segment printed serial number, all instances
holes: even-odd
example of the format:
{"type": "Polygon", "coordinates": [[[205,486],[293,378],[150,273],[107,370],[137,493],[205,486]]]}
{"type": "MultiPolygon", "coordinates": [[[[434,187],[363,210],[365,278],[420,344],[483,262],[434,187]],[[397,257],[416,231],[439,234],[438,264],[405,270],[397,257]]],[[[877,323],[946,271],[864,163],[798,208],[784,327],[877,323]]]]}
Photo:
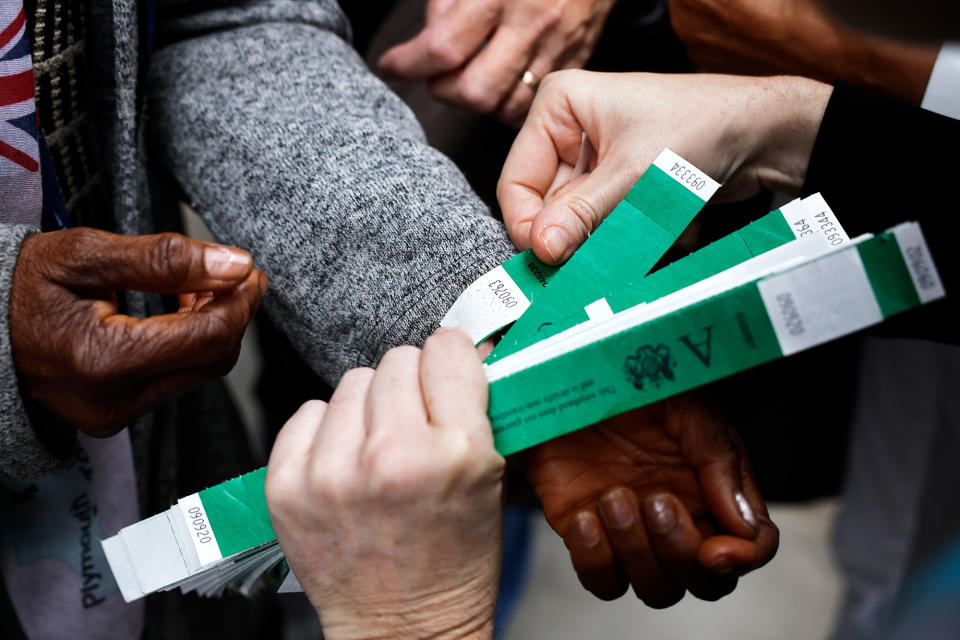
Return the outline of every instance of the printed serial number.
{"type": "Polygon", "coordinates": [[[797,237],[800,238],[811,235],[815,232],[814,226],[818,227],[817,231],[823,234],[824,236],[831,245],[837,246],[843,243],[844,239],[842,235],[830,217],[826,212],[820,212],[814,216],[812,224],[803,219],[798,220],[793,223],[796,230],[797,237]]]}
{"type": "Polygon", "coordinates": [[[199,507],[194,506],[187,511],[192,520],[190,524],[194,528],[194,533],[200,544],[205,544],[212,541],[212,537],[203,510],[199,507]]]}
{"type": "Polygon", "coordinates": [[[695,191],[700,191],[706,184],[706,180],[701,176],[684,165],[679,163],[674,163],[670,171],[680,182],[685,184],[695,191]]]}
{"type": "Polygon", "coordinates": [[[923,250],[919,245],[915,245],[906,248],[904,252],[910,265],[913,269],[915,277],[920,289],[925,291],[934,288],[936,284],[932,271],[923,250]]]}
{"type": "Polygon", "coordinates": [[[511,308],[517,305],[518,302],[511,292],[501,280],[497,279],[489,283],[488,287],[492,290],[493,294],[503,303],[506,308],[511,308]]]}
{"type": "Polygon", "coordinates": [[[789,334],[793,336],[801,336],[805,331],[803,323],[792,296],[789,292],[778,294],[776,298],[784,323],[787,328],[789,334]]]}

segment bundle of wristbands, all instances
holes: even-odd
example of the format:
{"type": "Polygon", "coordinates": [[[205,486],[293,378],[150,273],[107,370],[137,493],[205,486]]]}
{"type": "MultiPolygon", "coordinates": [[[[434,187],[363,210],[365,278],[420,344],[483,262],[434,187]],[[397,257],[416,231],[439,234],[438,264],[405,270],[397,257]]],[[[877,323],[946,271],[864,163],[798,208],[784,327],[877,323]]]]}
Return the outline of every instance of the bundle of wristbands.
{"type": "MultiPolygon", "coordinates": [[[[849,238],[820,194],[796,200],[705,247],[650,273],[720,185],[670,150],[665,150],[590,238],[560,267],[545,265],[527,250],[474,281],[454,303],[440,325],[464,329],[478,345],[493,334],[504,333],[484,365],[490,388],[488,412],[498,452],[509,455],[617,415],[875,325],[888,317],[946,295],[918,223],[905,222],[881,234],[849,238]]],[[[264,496],[265,467],[181,499],[166,511],[126,528],[101,543],[125,599],[130,602],[154,591],[174,589],[214,596],[228,589],[248,593],[262,576],[270,575],[285,592],[299,589],[273,533],[264,496]]]]}

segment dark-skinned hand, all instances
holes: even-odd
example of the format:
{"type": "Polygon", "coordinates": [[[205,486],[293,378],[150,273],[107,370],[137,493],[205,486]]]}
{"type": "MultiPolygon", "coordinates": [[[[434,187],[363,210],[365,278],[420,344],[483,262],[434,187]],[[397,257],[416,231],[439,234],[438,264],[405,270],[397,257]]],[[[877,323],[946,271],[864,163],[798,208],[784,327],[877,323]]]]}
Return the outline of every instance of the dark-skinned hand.
{"type": "Polygon", "coordinates": [[[693,396],[682,396],[641,408],[535,447],[524,454],[523,464],[551,527],[563,538],[580,581],[593,595],[606,600],[620,597],[631,584],[637,596],[651,607],[662,608],[677,603],[688,589],[695,597],[713,601],[733,591],[740,575],[766,564],[776,553],[779,535],[755,484],[738,437],[711,408],[693,396]]]}
{"type": "Polygon", "coordinates": [[[123,236],[92,229],[78,228],[25,237],[16,262],[10,296],[10,332],[14,359],[25,393],[37,403],[91,436],[109,436],[144,412],[231,369],[239,353],[241,339],[267,288],[267,277],[253,266],[252,257],[244,250],[189,239],[178,234],[123,236]],[[141,319],[119,313],[116,293],[127,290],[169,294],[204,292],[203,301],[175,313],[141,319]]]}

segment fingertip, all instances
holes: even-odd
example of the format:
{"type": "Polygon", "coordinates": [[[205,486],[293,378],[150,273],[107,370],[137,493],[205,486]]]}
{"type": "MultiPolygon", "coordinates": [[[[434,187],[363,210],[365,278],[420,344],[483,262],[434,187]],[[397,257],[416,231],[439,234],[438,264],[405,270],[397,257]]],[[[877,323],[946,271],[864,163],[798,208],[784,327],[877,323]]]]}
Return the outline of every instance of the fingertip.
{"type": "Polygon", "coordinates": [[[617,487],[603,494],[599,501],[601,515],[605,525],[616,530],[624,531],[628,530],[639,520],[640,516],[635,494],[630,490],[624,487],[617,487]]]}
{"type": "Polygon", "coordinates": [[[661,536],[667,535],[676,528],[679,518],[672,496],[665,494],[657,494],[646,498],[643,503],[644,517],[650,531],[655,534],[661,536]]]}
{"type": "Polygon", "coordinates": [[[748,501],[742,491],[736,491],[734,497],[739,512],[745,524],[747,524],[755,533],[759,531],[759,523],[753,509],[748,501]]]}
{"type": "Polygon", "coordinates": [[[455,348],[459,349],[468,346],[471,350],[476,349],[473,341],[463,328],[455,327],[442,326],[437,328],[424,344],[425,349],[428,344],[441,346],[447,348],[455,348]]]}
{"type": "Polygon", "coordinates": [[[303,403],[291,419],[295,418],[299,420],[321,420],[327,409],[328,405],[326,402],[318,399],[311,399],[303,403]]]}
{"type": "Polygon", "coordinates": [[[393,61],[394,53],[396,46],[389,49],[380,56],[376,64],[378,75],[387,80],[393,80],[398,78],[394,70],[393,61]]]}
{"type": "Polygon", "coordinates": [[[567,535],[563,538],[566,545],[571,552],[577,550],[591,550],[599,546],[602,538],[602,528],[598,517],[592,511],[587,510],[577,513],[571,520],[567,529],[567,535]]]}
{"type": "Polygon", "coordinates": [[[207,245],[203,250],[203,265],[208,278],[224,282],[241,282],[248,277],[253,267],[253,258],[247,251],[234,247],[222,245],[207,245]]]}
{"type": "Polygon", "coordinates": [[[735,573],[741,575],[757,567],[758,553],[757,545],[751,541],[728,535],[719,535],[705,539],[698,550],[697,555],[697,563],[711,573],[722,576],[730,575],[735,573]]]}
{"type": "Polygon", "coordinates": [[[258,284],[261,297],[265,296],[268,289],[269,283],[269,279],[265,272],[257,269],[258,277],[258,284]]]}
{"type": "Polygon", "coordinates": [[[538,258],[549,264],[560,264],[568,260],[577,247],[568,231],[562,225],[555,224],[540,229],[533,241],[534,251],[538,258]]]}

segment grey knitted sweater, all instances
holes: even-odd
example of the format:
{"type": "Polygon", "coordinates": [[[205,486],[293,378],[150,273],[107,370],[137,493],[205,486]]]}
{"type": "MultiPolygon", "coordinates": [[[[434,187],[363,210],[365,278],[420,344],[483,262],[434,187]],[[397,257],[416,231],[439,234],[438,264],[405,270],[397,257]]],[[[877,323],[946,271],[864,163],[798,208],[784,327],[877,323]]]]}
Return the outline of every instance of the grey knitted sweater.
{"type": "MultiPolygon", "coordinates": [[[[186,200],[201,214],[219,241],[249,249],[271,280],[264,308],[317,373],[332,384],[350,367],[375,364],[388,347],[423,341],[467,283],[513,254],[508,238],[450,161],[428,146],[410,110],[371,73],[350,46],[348,24],[334,0],[266,0],[242,2],[218,0],[159,0],[157,12],[157,47],[146,77],[141,66],[136,0],[92,0],[90,60],[98,130],[102,138],[116,231],[132,235],[160,229],[157,201],[170,194],[151,192],[148,172],[170,174],[186,200]]],[[[42,434],[42,425],[31,425],[18,390],[8,325],[9,290],[20,241],[30,228],[0,225],[0,348],[0,474],[28,478],[56,468],[64,434],[42,434]]],[[[127,306],[134,314],[159,310],[156,299],[131,293],[127,306]]]]}

